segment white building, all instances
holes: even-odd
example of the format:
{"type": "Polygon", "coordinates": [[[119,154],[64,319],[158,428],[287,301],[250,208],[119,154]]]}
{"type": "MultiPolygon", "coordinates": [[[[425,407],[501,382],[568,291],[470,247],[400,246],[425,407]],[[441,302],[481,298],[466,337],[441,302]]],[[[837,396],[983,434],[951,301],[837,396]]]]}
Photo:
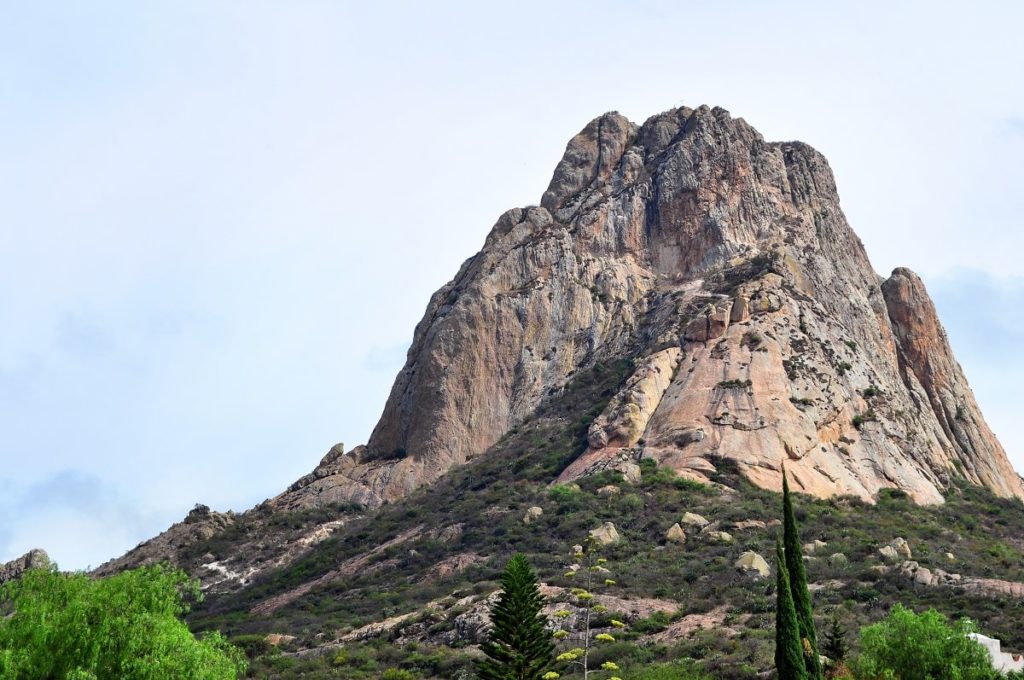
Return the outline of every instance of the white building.
{"type": "Polygon", "coordinates": [[[991,638],[977,633],[973,633],[968,635],[985,647],[988,652],[994,668],[1000,672],[1020,671],[1024,670],[1024,655],[1017,654],[1013,654],[1001,651],[1001,642],[997,639],[991,638]]]}

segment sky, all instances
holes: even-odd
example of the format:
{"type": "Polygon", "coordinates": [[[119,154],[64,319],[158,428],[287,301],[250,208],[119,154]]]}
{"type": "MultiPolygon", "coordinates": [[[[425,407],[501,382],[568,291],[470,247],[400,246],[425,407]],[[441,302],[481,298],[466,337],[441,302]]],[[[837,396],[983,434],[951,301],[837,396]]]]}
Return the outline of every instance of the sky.
{"type": "Polygon", "coordinates": [[[1024,422],[1015,411],[1024,374],[1024,230],[1024,112],[1023,3],[694,1],[578,2],[360,2],[300,0],[156,0],[152,2],[8,2],[0,12],[0,562],[41,546],[66,570],[97,566],[181,519],[195,503],[240,511],[276,494],[315,466],[332,445],[364,443],[379,414],[429,296],[480,248],[492,224],[505,209],[537,203],[569,138],[600,113],[616,109],[636,121],[680,104],[723,106],[774,140],[801,139],[829,157],[848,218],[880,273],[907,265],[923,276],[984,412],[1018,470],[1024,470],[1024,422]]]}

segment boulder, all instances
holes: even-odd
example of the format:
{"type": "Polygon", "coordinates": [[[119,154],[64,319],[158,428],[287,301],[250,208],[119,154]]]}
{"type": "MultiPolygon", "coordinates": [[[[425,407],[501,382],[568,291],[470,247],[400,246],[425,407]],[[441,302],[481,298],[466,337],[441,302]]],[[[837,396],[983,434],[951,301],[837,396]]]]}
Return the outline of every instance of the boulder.
{"type": "Polygon", "coordinates": [[[617,468],[622,474],[625,482],[631,484],[639,484],[641,480],[642,474],[640,466],[632,462],[620,464],[617,468]]]}
{"type": "Polygon", "coordinates": [[[681,524],[684,525],[694,526],[700,528],[706,527],[709,523],[707,519],[697,513],[687,512],[682,517],[681,524]]]}
{"type": "Polygon", "coordinates": [[[746,551],[740,555],[734,564],[736,568],[757,579],[767,578],[770,574],[770,568],[765,558],[753,551],[746,551]]]}
{"type": "Polygon", "coordinates": [[[618,543],[621,539],[614,524],[610,522],[605,522],[602,526],[589,532],[590,537],[602,545],[610,545],[618,543]]]}
{"type": "Polygon", "coordinates": [[[912,559],[912,554],[908,543],[903,537],[897,537],[888,544],[895,549],[897,555],[902,558],[908,560],[912,559]]]}
{"type": "Polygon", "coordinates": [[[899,555],[894,547],[890,545],[886,545],[879,549],[878,551],[883,560],[887,562],[895,562],[899,559],[899,555]]]}
{"type": "Polygon", "coordinates": [[[707,541],[726,544],[731,544],[734,540],[731,534],[724,531],[716,530],[709,531],[706,531],[701,534],[707,541]]]}
{"type": "Polygon", "coordinates": [[[678,523],[674,523],[666,532],[665,537],[668,541],[679,544],[685,543],[686,539],[686,535],[683,529],[678,523]]]}
{"type": "Polygon", "coordinates": [[[740,531],[750,529],[766,529],[767,525],[766,522],[758,520],[745,520],[734,523],[734,529],[740,531]]]}
{"type": "Polygon", "coordinates": [[[523,518],[523,523],[528,525],[540,518],[543,514],[543,509],[538,506],[531,506],[526,512],[523,518]]]}
{"type": "Polygon", "coordinates": [[[819,540],[814,540],[813,542],[807,543],[802,546],[802,550],[804,554],[808,555],[812,555],[819,551],[823,549],[827,546],[826,542],[819,540]]]}
{"type": "Polygon", "coordinates": [[[265,641],[270,645],[276,647],[289,644],[297,638],[293,635],[271,633],[266,635],[265,641]]]}

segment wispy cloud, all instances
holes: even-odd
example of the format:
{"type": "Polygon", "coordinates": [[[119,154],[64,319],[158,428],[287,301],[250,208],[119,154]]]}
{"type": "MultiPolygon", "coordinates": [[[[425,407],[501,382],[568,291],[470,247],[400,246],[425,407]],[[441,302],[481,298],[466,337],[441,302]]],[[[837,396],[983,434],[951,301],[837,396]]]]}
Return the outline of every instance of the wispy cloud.
{"type": "Polygon", "coordinates": [[[0,561],[9,560],[37,547],[45,548],[56,562],[68,568],[84,568],[90,565],[95,566],[130,547],[137,536],[156,530],[162,519],[152,512],[124,498],[113,488],[94,475],[76,469],[65,469],[21,489],[10,480],[0,481],[0,487],[5,491],[0,502],[0,561]]]}

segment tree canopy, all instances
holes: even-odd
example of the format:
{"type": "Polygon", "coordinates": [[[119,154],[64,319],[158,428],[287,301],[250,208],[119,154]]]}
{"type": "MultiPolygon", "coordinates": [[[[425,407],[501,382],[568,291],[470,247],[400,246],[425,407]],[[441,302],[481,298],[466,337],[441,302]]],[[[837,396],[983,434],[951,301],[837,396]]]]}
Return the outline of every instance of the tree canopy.
{"type": "Polygon", "coordinates": [[[879,623],[863,628],[861,632],[861,654],[852,665],[856,677],[908,680],[991,680],[1000,676],[993,670],[987,651],[967,634],[975,632],[974,624],[965,618],[949,625],[945,616],[931,608],[919,615],[900,605],[895,605],[888,616],[879,623]]]}
{"type": "Polygon", "coordinates": [[[139,568],[97,580],[83,573],[64,574],[52,569],[31,570],[0,587],[0,610],[8,615],[0,620],[0,677],[12,680],[92,680],[189,678],[195,680],[233,680],[245,672],[246,664],[242,653],[216,632],[197,639],[180,618],[189,610],[189,601],[200,598],[198,584],[180,570],[160,565],[139,568]]]}

